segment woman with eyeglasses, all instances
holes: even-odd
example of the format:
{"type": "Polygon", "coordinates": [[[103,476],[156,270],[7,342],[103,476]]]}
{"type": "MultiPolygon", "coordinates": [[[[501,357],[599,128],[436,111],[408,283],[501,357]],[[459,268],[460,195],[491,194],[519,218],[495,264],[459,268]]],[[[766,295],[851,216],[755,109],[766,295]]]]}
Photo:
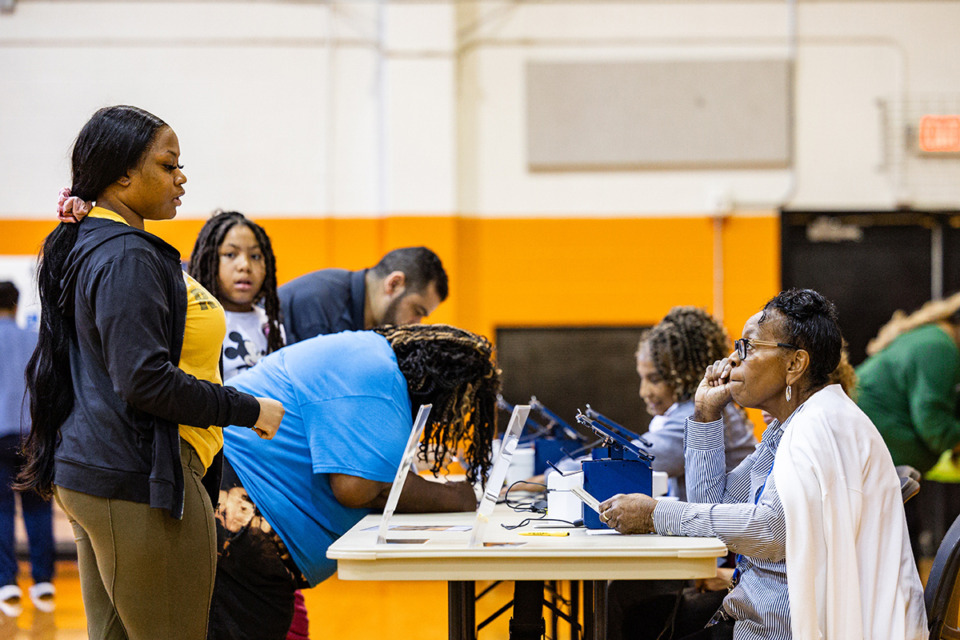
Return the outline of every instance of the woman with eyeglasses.
{"type": "MultiPolygon", "coordinates": [[[[650,445],[636,443],[655,457],[652,468],[669,474],[669,496],[686,500],[684,469],[684,428],[686,419],[694,414],[694,396],[706,366],[731,353],[731,341],[722,324],[705,310],[692,306],[676,306],[656,325],[642,334],[636,353],[636,366],[640,381],[639,395],[652,419],[644,438],[650,445]]],[[[691,613],[705,607],[715,611],[729,586],[730,568],[721,568],[716,578],[698,581],[666,580],[653,581],[615,580],[608,584],[607,640],[658,640],[668,628],[681,634],[691,613]]],[[[741,409],[730,402],[724,409],[725,468],[730,471],[754,451],[757,443],[752,424],[741,409]]]]}
{"type": "Polygon", "coordinates": [[[830,377],[840,361],[842,338],[833,304],[815,291],[795,289],[780,293],[748,320],[731,356],[709,365],[695,395],[695,412],[684,428],[688,502],[658,501],[641,494],[617,495],[601,504],[601,519],[620,532],[719,537],[738,557],[732,589],[710,621],[714,624],[686,638],[724,638],[749,639],[824,638],[919,639],[928,635],[922,588],[910,548],[898,476],[889,453],[874,425],[830,377]],[[728,474],[724,469],[722,410],[730,402],[767,411],[774,417],[755,452],[728,474]]]}

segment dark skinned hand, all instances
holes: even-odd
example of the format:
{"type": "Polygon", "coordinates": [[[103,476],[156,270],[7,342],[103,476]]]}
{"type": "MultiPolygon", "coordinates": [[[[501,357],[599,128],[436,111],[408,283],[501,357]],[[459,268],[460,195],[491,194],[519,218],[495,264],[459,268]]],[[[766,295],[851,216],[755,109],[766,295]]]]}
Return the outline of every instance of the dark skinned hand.
{"type": "Polygon", "coordinates": [[[721,418],[723,409],[732,399],[729,380],[729,375],[733,365],[729,358],[723,358],[708,366],[702,379],[695,393],[695,411],[694,420],[701,422],[710,422],[721,418]]]}
{"type": "Polygon", "coordinates": [[[644,494],[618,494],[601,503],[600,508],[600,520],[608,526],[623,534],[638,534],[654,532],[653,519],[653,511],[658,501],[644,494]]]}

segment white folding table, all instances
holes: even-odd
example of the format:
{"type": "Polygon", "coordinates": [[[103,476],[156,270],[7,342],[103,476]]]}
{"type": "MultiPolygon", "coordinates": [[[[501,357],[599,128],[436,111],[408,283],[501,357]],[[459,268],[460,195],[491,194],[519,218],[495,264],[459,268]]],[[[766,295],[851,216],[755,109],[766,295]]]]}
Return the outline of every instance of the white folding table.
{"type": "Polygon", "coordinates": [[[474,610],[474,580],[510,580],[522,583],[552,580],[584,581],[584,637],[599,640],[605,634],[606,580],[690,579],[716,576],[717,559],[727,553],[726,545],[714,538],[692,538],[651,535],[588,535],[585,529],[537,529],[535,521],[521,529],[507,530],[500,523],[518,524],[525,516],[499,505],[487,525],[483,546],[469,547],[470,531],[440,530],[445,526],[468,527],[474,523],[475,513],[423,514],[396,514],[391,518],[388,544],[377,544],[377,530],[381,515],[369,515],[328,548],[327,556],[337,561],[339,580],[401,581],[442,580],[448,582],[449,639],[454,640],[473,640],[476,634],[474,610]],[[569,536],[521,536],[520,532],[569,532],[569,536]]]}

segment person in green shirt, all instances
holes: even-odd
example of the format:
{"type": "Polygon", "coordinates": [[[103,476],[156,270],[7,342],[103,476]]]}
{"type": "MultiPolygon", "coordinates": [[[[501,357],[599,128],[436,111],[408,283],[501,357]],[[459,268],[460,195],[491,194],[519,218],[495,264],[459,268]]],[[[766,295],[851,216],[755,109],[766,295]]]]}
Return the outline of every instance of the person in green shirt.
{"type": "Polygon", "coordinates": [[[960,444],[960,421],[955,414],[958,398],[957,387],[960,382],[960,292],[945,300],[931,301],[909,316],[898,312],[869,345],[866,352],[871,355],[857,368],[858,388],[857,403],[878,428],[891,453],[896,465],[910,465],[924,473],[935,465],[943,453],[960,444]]]}

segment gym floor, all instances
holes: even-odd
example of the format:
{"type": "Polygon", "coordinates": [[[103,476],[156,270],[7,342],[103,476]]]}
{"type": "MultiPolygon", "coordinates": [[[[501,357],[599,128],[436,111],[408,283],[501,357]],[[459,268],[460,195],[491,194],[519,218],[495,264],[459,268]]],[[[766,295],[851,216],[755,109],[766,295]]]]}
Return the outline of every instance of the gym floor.
{"type": "MultiPolygon", "coordinates": [[[[447,587],[443,582],[341,582],[334,577],[315,588],[304,592],[310,621],[311,639],[318,640],[349,637],[358,638],[384,637],[385,629],[403,630],[402,635],[406,640],[442,640],[447,637],[447,587]]],[[[86,640],[86,622],[83,609],[76,561],[58,561],[54,581],[56,589],[56,609],[51,613],[38,612],[24,597],[22,614],[15,619],[0,615],[0,638],[7,640],[86,640]]],[[[478,603],[477,618],[481,621],[512,598],[512,583],[503,583],[478,603]]],[[[483,640],[507,639],[509,614],[505,614],[482,631],[483,640]]],[[[22,562],[20,576],[29,576],[29,565],[22,562]]],[[[21,579],[21,586],[26,594],[30,581],[21,579]]],[[[478,592],[489,584],[478,583],[478,592]]],[[[560,637],[570,637],[565,628],[560,637]]]]}

